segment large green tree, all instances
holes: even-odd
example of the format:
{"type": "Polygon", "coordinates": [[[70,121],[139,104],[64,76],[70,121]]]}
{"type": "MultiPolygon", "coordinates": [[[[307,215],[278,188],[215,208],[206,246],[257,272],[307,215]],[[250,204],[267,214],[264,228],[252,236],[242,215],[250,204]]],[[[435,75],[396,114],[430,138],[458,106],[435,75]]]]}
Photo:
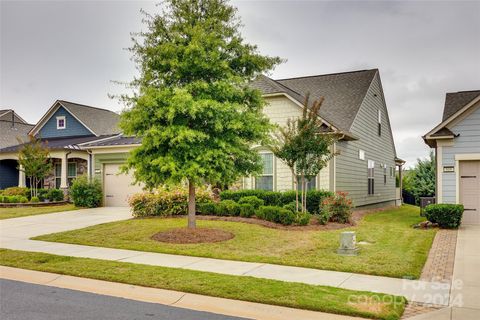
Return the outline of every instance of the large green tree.
{"type": "Polygon", "coordinates": [[[415,197],[415,201],[418,205],[420,197],[428,197],[435,196],[436,167],[435,156],[432,150],[428,158],[422,159],[417,159],[417,162],[414,168],[404,175],[403,182],[403,188],[415,197]]]}
{"type": "Polygon", "coordinates": [[[162,3],[165,8],[160,14],[146,15],[145,21],[147,29],[133,38],[134,44],[130,51],[141,75],[130,84],[134,89],[134,94],[122,97],[129,107],[122,113],[121,126],[125,134],[141,137],[143,143],[130,154],[126,168],[133,168],[136,179],[153,188],[163,184],[175,184],[187,182],[189,191],[188,226],[195,227],[195,186],[204,183],[230,183],[242,176],[258,172],[261,168],[259,156],[251,147],[264,142],[270,127],[268,120],[262,113],[264,102],[259,91],[249,87],[249,82],[261,73],[267,72],[280,62],[279,58],[260,55],[256,46],[246,43],[239,32],[241,25],[236,15],[236,9],[223,0],[169,0],[162,3]]]}

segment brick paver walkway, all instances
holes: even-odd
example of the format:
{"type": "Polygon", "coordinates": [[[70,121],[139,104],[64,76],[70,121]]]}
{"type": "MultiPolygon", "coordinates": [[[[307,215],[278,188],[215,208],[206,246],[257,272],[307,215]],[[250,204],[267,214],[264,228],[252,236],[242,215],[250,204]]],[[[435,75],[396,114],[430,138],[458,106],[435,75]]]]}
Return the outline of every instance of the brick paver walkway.
{"type": "Polygon", "coordinates": [[[422,271],[420,279],[426,281],[433,281],[450,283],[453,274],[453,270],[455,259],[455,252],[458,230],[452,230],[440,229],[437,233],[433,243],[426,263],[422,271]]]}

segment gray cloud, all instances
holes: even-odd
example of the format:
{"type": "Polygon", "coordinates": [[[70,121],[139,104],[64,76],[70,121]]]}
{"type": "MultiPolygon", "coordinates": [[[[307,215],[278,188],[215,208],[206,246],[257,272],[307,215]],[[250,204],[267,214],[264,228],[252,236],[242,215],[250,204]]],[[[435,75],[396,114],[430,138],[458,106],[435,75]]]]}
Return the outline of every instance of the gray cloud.
{"type": "MultiPolygon", "coordinates": [[[[440,121],[445,92],[480,89],[480,1],[420,1],[416,2],[344,1],[236,1],[236,5],[244,25],[242,32],[246,40],[259,46],[261,52],[286,58],[288,62],[278,67],[273,73],[274,78],[327,73],[379,67],[396,143],[398,155],[413,164],[417,157],[425,157],[429,152],[420,137],[440,121]]],[[[140,7],[150,12],[158,10],[153,2],[130,1],[72,1],[54,2],[0,1],[0,106],[14,108],[29,121],[35,122],[55,99],[60,98],[120,110],[122,106],[107,97],[107,93],[121,93],[125,88],[114,84],[110,80],[128,81],[135,75],[135,68],[124,48],[130,45],[130,32],[142,30],[140,7]]]]}

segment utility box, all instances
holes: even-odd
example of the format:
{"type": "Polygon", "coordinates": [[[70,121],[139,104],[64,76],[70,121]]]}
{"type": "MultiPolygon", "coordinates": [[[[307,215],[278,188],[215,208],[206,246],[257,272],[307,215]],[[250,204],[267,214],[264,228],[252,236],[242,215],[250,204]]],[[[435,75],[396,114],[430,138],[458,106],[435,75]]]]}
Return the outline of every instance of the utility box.
{"type": "Polygon", "coordinates": [[[436,198],[434,197],[420,197],[420,215],[423,216],[424,216],[424,211],[425,207],[426,207],[431,204],[435,204],[436,202],[436,198]]]}
{"type": "Polygon", "coordinates": [[[342,232],[340,235],[340,245],[336,252],[340,255],[342,255],[353,256],[358,255],[358,248],[356,244],[356,233],[353,231],[345,231],[347,232],[342,232]]]}

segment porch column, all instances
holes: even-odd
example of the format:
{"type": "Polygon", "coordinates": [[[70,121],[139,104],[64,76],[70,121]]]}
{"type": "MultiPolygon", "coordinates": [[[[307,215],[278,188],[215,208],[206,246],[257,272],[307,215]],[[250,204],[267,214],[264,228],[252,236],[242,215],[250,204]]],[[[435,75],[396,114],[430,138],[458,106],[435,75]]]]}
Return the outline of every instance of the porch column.
{"type": "Polygon", "coordinates": [[[25,172],[23,171],[23,167],[24,166],[20,165],[19,170],[19,176],[18,183],[18,187],[26,187],[26,181],[25,172]]]}
{"type": "Polygon", "coordinates": [[[66,189],[68,188],[67,177],[67,170],[68,160],[67,158],[68,154],[66,153],[62,155],[61,162],[61,179],[60,188],[62,189],[66,189]]]}

